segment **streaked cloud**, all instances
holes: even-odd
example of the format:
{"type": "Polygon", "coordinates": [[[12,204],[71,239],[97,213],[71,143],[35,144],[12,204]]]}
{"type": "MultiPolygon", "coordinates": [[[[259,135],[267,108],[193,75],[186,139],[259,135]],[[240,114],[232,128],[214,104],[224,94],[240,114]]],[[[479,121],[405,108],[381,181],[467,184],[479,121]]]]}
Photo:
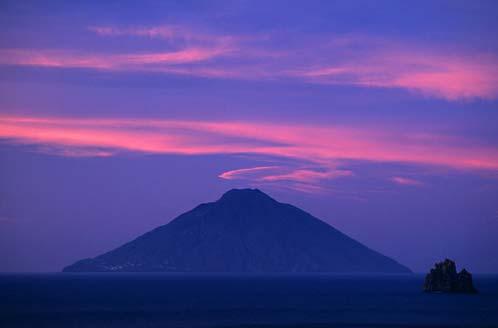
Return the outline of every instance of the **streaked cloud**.
{"type": "Polygon", "coordinates": [[[220,178],[228,180],[233,180],[243,178],[247,178],[249,175],[249,178],[254,178],[254,175],[261,174],[261,172],[265,173],[263,172],[273,171],[280,168],[279,166],[259,166],[257,167],[245,168],[226,171],[219,175],[219,179],[220,178]]]}
{"type": "Polygon", "coordinates": [[[338,63],[337,63],[294,73],[317,83],[348,84],[369,87],[408,89],[424,95],[453,100],[478,98],[487,99],[496,99],[498,95],[498,57],[488,54],[450,54],[437,49],[425,49],[421,46],[413,48],[401,43],[386,42],[381,50],[374,45],[356,53],[338,63]]]}
{"type": "Polygon", "coordinates": [[[92,26],[88,27],[88,30],[93,32],[98,35],[107,37],[126,36],[136,36],[153,38],[168,39],[168,40],[181,38],[182,39],[203,39],[206,37],[201,37],[201,34],[195,33],[180,26],[172,25],[161,25],[163,26],[145,27],[127,27],[103,26],[92,26]]]}
{"type": "Polygon", "coordinates": [[[218,177],[228,180],[238,180],[247,181],[261,185],[269,186],[282,185],[288,189],[309,193],[314,193],[323,192],[326,190],[320,185],[322,181],[351,176],[354,174],[350,170],[336,169],[331,168],[325,169],[325,164],[321,167],[314,169],[296,166],[288,164],[287,166],[261,166],[231,170],[222,173],[218,177]]]}
{"type": "Polygon", "coordinates": [[[279,181],[297,181],[305,183],[314,183],[321,180],[332,179],[343,177],[351,176],[354,174],[349,170],[334,169],[322,170],[315,170],[303,168],[292,170],[289,172],[275,174],[271,175],[267,175],[261,178],[262,181],[278,182],[279,181]]]}
{"type": "Polygon", "coordinates": [[[382,88],[407,90],[425,96],[445,99],[449,101],[498,98],[498,58],[496,54],[474,51],[470,52],[462,47],[416,43],[405,40],[389,40],[366,35],[323,35],[311,38],[304,36],[290,40],[288,33],[274,32],[266,34],[242,35],[214,32],[182,25],[161,25],[157,26],[90,26],[87,31],[99,38],[132,38],[125,49],[92,50],[7,48],[0,49],[0,65],[30,66],[62,69],[67,68],[81,68],[95,70],[145,72],[225,79],[256,80],[294,80],[303,83],[312,83],[354,86],[364,88],[382,88]],[[144,52],[143,43],[151,39],[164,44],[166,50],[152,49],[144,52]],[[133,38],[142,38],[139,49],[133,51],[133,38]]]}
{"type": "Polygon", "coordinates": [[[395,183],[400,185],[415,186],[422,186],[423,184],[423,183],[417,180],[411,178],[395,176],[391,178],[391,181],[395,183]]]}
{"type": "Polygon", "coordinates": [[[158,26],[133,26],[129,27],[109,26],[92,26],[88,27],[88,30],[100,36],[107,37],[144,37],[154,39],[160,39],[172,42],[178,41],[182,42],[220,44],[224,44],[235,43],[235,41],[250,38],[246,37],[211,33],[183,25],[160,25],[158,26]]]}
{"type": "MultiPolygon", "coordinates": [[[[63,156],[111,156],[124,152],[134,152],[152,154],[202,155],[211,154],[235,155],[242,154],[262,156],[271,162],[278,163],[275,159],[284,159],[290,163],[236,169],[221,173],[220,178],[231,180],[240,179],[264,183],[288,183],[299,184],[303,190],[305,185],[319,187],[322,181],[354,176],[354,172],[345,168],[349,160],[356,160],[383,163],[404,163],[414,165],[424,165],[467,170],[498,170],[498,148],[453,136],[411,132],[388,127],[346,126],[291,124],[264,122],[172,120],[158,119],[75,118],[0,116],[0,138],[9,143],[37,145],[42,152],[63,156]]],[[[397,184],[418,185],[418,180],[397,176],[391,179],[397,184]]]]}
{"type": "Polygon", "coordinates": [[[53,50],[34,50],[16,49],[0,50],[0,63],[6,65],[32,66],[54,68],[79,68],[114,71],[154,71],[158,66],[167,65],[175,65],[199,62],[211,59],[225,54],[231,51],[231,49],[222,47],[212,48],[191,48],[174,51],[125,54],[98,54],[98,55],[80,52],[53,50]]]}

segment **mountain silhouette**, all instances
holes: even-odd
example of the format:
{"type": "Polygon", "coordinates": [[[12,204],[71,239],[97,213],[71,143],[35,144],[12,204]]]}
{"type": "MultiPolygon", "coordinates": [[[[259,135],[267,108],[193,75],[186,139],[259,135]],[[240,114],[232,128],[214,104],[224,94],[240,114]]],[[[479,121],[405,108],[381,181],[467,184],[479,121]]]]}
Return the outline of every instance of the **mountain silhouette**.
{"type": "Polygon", "coordinates": [[[390,258],[370,249],[327,224],[302,210],[291,205],[278,202],[259,190],[255,189],[232,189],[224,194],[218,201],[201,205],[179,216],[167,224],[159,227],[116,249],[92,259],[84,259],[64,268],[64,272],[333,272],[410,273],[409,269],[390,258]]]}

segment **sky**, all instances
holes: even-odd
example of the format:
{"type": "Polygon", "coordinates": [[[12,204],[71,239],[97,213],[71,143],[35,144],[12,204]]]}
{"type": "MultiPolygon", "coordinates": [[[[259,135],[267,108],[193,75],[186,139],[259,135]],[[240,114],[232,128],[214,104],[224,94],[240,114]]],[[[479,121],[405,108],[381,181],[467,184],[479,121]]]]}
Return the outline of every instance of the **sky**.
{"type": "Polygon", "coordinates": [[[170,220],[200,203],[214,201],[230,188],[258,188],[276,199],[300,207],[361,242],[419,272],[425,272],[437,261],[448,257],[474,273],[498,273],[498,219],[498,2],[488,1],[89,1],[74,3],[62,1],[1,1],[0,6],[0,251],[0,272],[58,271],[74,261],[106,252],[170,220]]]}

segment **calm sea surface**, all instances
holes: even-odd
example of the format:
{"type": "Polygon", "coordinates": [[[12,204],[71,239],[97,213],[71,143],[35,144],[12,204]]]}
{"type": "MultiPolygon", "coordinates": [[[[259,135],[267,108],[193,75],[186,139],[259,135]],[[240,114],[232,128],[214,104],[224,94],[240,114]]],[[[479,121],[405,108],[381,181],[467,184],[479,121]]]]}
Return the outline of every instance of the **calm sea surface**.
{"type": "Polygon", "coordinates": [[[399,275],[374,276],[370,275],[258,275],[154,274],[86,274],[57,273],[53,274],[0,274],[0,327],[446,327],[498,327],[498,275],[478,275],[474,277],[476,286],[481,292],[477,295],[426,294],[421,291],[423,275],[399,275]]]}

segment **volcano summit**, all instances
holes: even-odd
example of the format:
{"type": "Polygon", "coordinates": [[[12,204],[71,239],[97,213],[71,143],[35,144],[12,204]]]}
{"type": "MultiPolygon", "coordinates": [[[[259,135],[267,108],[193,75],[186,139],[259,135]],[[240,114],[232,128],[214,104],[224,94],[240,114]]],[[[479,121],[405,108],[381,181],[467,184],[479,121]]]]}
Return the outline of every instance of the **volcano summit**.
{"type": "Polygon", "coordinates": [[[167,224],[157,228],[116,249],[91,259],[84,259],[64,268],[64,272],[326,272],[349,273],[410,273],[409,269],[390,258],[372,250],[304,211],[291,205],[278,202],[259,190],[255,189],[234,189],[227,192],[216,202],[202,204],[176,218],[167,224]]]}

